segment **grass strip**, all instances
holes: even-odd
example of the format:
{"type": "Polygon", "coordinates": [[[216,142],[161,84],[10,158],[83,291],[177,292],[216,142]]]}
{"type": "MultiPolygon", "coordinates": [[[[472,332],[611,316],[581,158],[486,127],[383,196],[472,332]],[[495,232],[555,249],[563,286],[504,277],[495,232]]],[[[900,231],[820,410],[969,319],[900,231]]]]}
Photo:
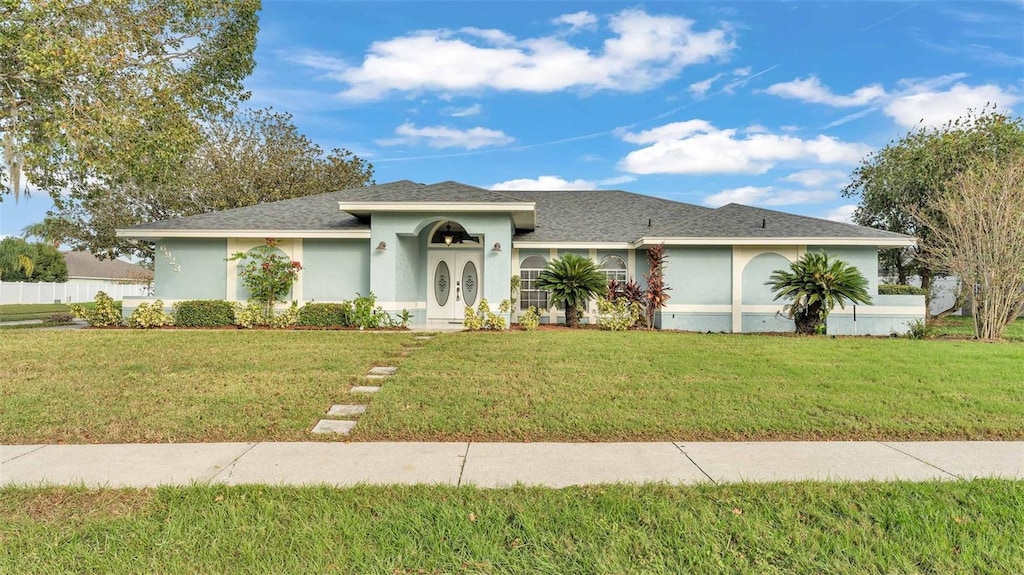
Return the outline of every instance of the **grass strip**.
{"type": "Polygon", "coordinates": [[[598,486],[562,489],[524,488],[493,490],[433,486],[332,488],[232,487],[217,486],[148,490],[0,489],[0,573],[104,572],[115,573],[511,573],[589,574],[603,573],[1024,573],[1024,482],[977,480],[968,482],[743,484],[723,486],[598,486]]]}

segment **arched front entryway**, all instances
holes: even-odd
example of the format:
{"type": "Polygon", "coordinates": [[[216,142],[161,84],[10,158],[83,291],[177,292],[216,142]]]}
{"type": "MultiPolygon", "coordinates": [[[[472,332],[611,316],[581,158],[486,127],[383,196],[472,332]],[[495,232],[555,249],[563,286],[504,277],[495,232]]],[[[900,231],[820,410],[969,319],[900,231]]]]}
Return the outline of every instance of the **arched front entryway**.
{"type": "Polygon", "coordinates": [[[458,221],[444,220],[438,222],[427,235],[427,321],[435,323],[462,323],[465,306],[477,306],[481,298],[483,281],[483,237],[470,234],[458,221]]]}

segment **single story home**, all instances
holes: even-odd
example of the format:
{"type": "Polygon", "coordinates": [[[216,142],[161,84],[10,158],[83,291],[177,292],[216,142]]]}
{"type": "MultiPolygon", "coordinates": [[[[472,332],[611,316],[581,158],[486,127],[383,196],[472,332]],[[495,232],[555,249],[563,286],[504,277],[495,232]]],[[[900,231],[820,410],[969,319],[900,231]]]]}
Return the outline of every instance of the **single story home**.
{"type": "Polygon", "coordinates": [[[88,251],[64,251],[63,255],[68,269],[68,282],[102,285],[113,283],[138,284],[146,284],[153,280],[153,271],[143,266],[118,259],[111,259],[101,260],[88,251]]]}
{"type": "MultiPolygon", "coordinates": [[[[373,293],[387,312],[410,311],[413,326],[439,326],[462,322],[465,305],[476,305],[484,297],[495,307],[510,296],[511,277],[521,277],[521,291],[511,319],[532,305],[549,308],[547,294],[534,286],[536,278],[550,260],[571,252],[591,258],[610,279],[644,281],[647,248],[664,243],[669,258],[664,271],[672,300],[656,317],[659,328],[721,332],[792,331],[794,327],[765,283],[774,270],[785,269],[806,251],[821,250],[855,265],[868,279],[874,304],[835,310],[829,321],[830,334],[904,334],[909,322],[925,317],[924,296],[878,296],[877,253],[880,248],[915,245],[913,237],[864,227],[735,204],[714,209],[623,191],[493,191],[451,181],[427,185],[406,180],[151,223],[117,231],[119,236],[156,243],[155,297],[125,299],[125,314],[142,302],[160,298],[166,303],[191,299],[247,300],[249,294],[237,275],[237,263],[226,258],[276,239],[276,248],[303,266],[289,298],[300,302],[335,302],[373,293]]],[[[557,309],[550,309],[544,319],[553,323],[564,319],[557,309]]]]}

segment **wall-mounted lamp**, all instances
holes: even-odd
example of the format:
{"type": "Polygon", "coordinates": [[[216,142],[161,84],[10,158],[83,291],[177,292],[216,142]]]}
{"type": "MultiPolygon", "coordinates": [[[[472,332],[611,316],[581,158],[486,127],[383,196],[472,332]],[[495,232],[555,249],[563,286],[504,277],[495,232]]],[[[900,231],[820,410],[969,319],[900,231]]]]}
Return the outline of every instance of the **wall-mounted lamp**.
{"type": "Polygon", "coordinates": [[[387,249],[386,242],[382,241],[380,241],[376,248],[379,251],[384,251],[387,249]]]}
{"type": "Polygon", "coordinates": [[[447,223],[446,227],[446,231],[443,236],[443,240],[446,246],[451,246],[454,240],[454,236],[451,231],[451,225],[447,223]]]}
{"type": "Polygon", "coordinates": [[[492,250],[494,252],[500,252],[502,251],[501,244],[497,242],[496,242],[493,247],[492,250]]]}

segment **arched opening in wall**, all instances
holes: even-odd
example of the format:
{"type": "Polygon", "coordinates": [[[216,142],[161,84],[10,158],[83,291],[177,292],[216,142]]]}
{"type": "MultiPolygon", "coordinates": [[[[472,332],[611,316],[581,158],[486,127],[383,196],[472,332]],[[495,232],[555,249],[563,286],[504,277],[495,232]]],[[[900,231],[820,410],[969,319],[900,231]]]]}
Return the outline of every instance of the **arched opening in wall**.
{"type": "Polygon", "coordinates": [[[471,235],[462,225],[457,222],[449,220],[442,220],[435,225],[429,237],[428,244],[433,247],[470,246],[479,247],[482,243],[482,237],[471,235]]]}
{"type": "Polygon", "coordinates": [[[536,280],[540,273],[546,269],[547,261],[543,256],[531,255],[524,258],[520,264],[520,276],[521,282],[519,303],[521,310],[527,310],[530,306],[534,306],[538,309],[548,309],[548,292],[536,288],[536,280]]]}

